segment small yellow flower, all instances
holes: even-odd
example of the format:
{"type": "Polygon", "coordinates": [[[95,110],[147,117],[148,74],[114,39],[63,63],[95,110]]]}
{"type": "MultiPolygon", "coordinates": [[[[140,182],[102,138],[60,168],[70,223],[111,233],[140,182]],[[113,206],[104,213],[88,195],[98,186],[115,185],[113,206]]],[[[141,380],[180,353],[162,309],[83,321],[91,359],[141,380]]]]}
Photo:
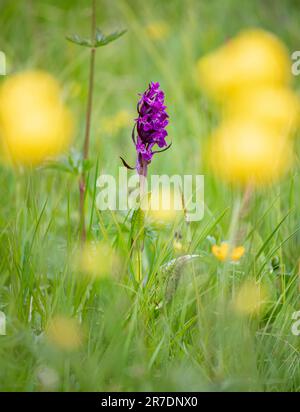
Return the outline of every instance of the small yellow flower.
{"type": "Polygon", "coordinates": [[[49,74],[41,71],[28,71],[7,77],[0,89],[0,138],[3,154],[6,160],[26,165],[37,165],[45,160],[62,152],[70,143],[73,126],[72,118],[70,113],[61,101],[60,94],[60,87],[56,80],[49,74]]]}
{"type": "Polygon", "coordinates": [[[131,124],[133,116],[127,111],[126,110],[122,110],[118,112],[115,115],[107,117],[102,120],[102,129],[105,133],[113,135],[114,134],[127,127],[131,124]]]}
{"type": "Polygon", "coordinates": [[[223,242],[220,246],[216,245],[212,245],[212,252],[215,257],[220,261],[225,261],[229,259],[236,262],[239,261],[244,254],[246,249],[242,246],[235,247],[231,251],[229,243],[223,242]]]}
{"type": "Polygon", "coordinates": [[[217,245],[213,245],[212,248],[212,252],[217,259],[221,261],[225,261],[227,259],[228,255],[229,246],[227,243],[223,243],[219,246],[217,245]]]}
{"type": "Polygon", "coordinates": [[[168,35],[170,30],[168,25],[165,22],[161,21],[156,21],[158,22],[153,22],[148,24],[146,27],[146,33],[151,39],[156,40],[160,40],[166,38],[168,35]]]}
{"type": "Polygon", "coordinates": [[[264,86],[268,85],[271,86],[286,85],[291,78],[289,53],[283,43],[274,35],[263,30],[254,29],[244,31],[228,41],[217,50],[199,60],[197,68],[198,68],[199,81],[204,88],[213,96],[217,99],[227,97],[241,87],[264,86]]]}
{"type": "Polygon", "coordinates": [[[182,200],[181,196],[179,192],[166,187],[159,187],[151,192],[150,196],[145,196],[142,200],[142,209],[147,212],[149,216],[153,218],[154,220],[170,222],[175,220],[180,214],[183,214],[183,209],[182,200]]]}
{"type": "Polygon", "coordinates": [[[258,314],[263,308],[266,302],[267,298],[267,293],[264,287],[258,284],[253,281],[246,281],[239,289],[234,301],[233,304],[234,309],[240,314],[245,315],[258,314]]]}
{"type": "Polygon", "coordinates": [[[59,348],[64,350],[71,351],[79,348],[82,342],[82,334],[81,329],[77,321],[74,319],[61,316],[55,316],[50,322],[47,329],[46,334],[48,339],[50,343],[59,348]]]}
{"type": "Polygon", "coordinates": [[[231,255],[231,259],[234,261],[239,261],[244,254],[245,252],[245,248],[243,246],[239,246],[239,247],[234,248],[231,255]]]}
{"type": "Polygon", "coordinates": [[[116,273],[120,267],[120,261],[119,257],[113,249],[109,245],[102,241],[95,243],[87,243],[80,247],[77,251],[77,255],[75,259],[76,264],[78,269],[83,273],[93,278],[101,278],[109,276],[116,273]]]}

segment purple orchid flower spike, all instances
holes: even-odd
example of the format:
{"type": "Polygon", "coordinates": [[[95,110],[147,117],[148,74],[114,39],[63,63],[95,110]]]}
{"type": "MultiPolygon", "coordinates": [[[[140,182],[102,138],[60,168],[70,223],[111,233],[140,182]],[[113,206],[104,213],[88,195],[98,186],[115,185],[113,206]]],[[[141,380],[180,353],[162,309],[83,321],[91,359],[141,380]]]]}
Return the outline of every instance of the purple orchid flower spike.
{"type": "MultiPolygon", "coordinates": [[[[137,153],[136,168],[139,175],[146,177],[148,165],[150,164],[154,154],[162,152],[168,149],[171,145],[166,143],[166,138],[168,134],[165,129],[168,124],[168,116],[164,102],[165,94],[160,88],[160,84],[158,83],[151,82],[147,90],[142,94],[137,106],[138,116],[135,120],[135,124],[132,133],[132,137],[137,153]],[[153,150],[156,144],[161,150],[153,150]]],[[[122,161],[125,166],[130,169],[135,169],[131,167],[121,158],[122,161]]]]}

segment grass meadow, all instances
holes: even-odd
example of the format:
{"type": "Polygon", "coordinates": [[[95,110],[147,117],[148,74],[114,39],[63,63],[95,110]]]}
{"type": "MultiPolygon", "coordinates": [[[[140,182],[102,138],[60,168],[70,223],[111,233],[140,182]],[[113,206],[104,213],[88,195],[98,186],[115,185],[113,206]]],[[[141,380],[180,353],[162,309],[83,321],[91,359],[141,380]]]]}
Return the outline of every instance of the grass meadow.
{"type": "MultiPolygon", "coordinates": [[[[297,0],[274,1],[200,0],[97,0],[96,23],[106,34],[116,29],[128,29],[117,41],[96,49],[89,156],[83,166],[86,181],[85,204],[86,241],[81,246],[78,179],[83,168],[80,156],[85,135],[89,77],[90,50],[68,41],[65,37],[73,33],[89,38],[91,27],[91,1],[46,0],[40,1],[0,0],[0,48],[6,55],[7,75],[0,77],[0,85],[15,73],[35,69],[46,71],[59,81],[64,101],[75,119],[72,145],[56,161],[33,166],[0,164],[0,310],[6,317],[6,333],[0,336],[0,391],[300,391],[300,336],[291,332],[299,306],[300,255],[299,140],[296,132],[293,150],[295,161],[287,173],[273,184],[254,188],[245,208],[245,188],[214,174],[206,160],[206,144],[218,121],[217,107],[198,84],[197,61],[245,28],[257,27],[272,32],[286,45],[290,54],[300,48],[300,9],[297,0]],[[97,210],[97,177],[103,173],[118,176],[121,156],[134,165],[136,154],[131,138],[138,98],[150,81],[161,83],[169,116],[168,137],[173,146],[164,153],[154,156],[148,174],[204,174],[204,217],[199,221],[187,223],[182,215],[174,221],[146,219],[137,224],[131,213],[97,210]],[[243,256],[235,262],[218,259],[211,246],[231,239],[242,228],[240,243],[245,249],[243,256]],[[138,244],[141,230],[144,234],[143,249],[138,244]]],[[[300,77],[293,76],[292,87],[296,95],[300,88],[300,77]]]]}

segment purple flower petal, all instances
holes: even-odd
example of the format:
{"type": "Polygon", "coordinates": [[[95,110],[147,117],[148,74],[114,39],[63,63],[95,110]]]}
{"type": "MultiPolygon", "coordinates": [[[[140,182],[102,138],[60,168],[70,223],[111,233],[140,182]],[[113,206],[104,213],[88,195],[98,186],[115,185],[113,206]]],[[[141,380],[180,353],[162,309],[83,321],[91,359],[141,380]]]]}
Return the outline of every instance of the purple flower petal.
{"type": "Polygon", "coordinates": [[[164,92],[160,88],[160,84],[157,82],[151,82],[147,90],[143,94],[139,94],[140,97],[137,108],[138,112],[138,116],[135,120],[135,126],[137,134],[136,142],[137,160],[137,169],[139,173],[142,168],[142,163],[150,164],[150,163],[155,152],[152,149],[154,145],[158,145],[158,147],[162,148],[167,146],[167,142],[165,140],[168,134],[165,129],[169,122],[168,119],[169,117],[166,111],[166,107],[164,104],[164,92]]]}

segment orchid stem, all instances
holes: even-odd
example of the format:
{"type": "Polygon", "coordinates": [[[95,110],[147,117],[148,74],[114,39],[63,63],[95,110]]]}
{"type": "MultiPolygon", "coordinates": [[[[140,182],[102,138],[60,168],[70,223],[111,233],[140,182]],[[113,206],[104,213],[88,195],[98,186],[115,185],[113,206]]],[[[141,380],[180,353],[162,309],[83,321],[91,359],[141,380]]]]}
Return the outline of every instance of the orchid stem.
{"type": "MultiPolygon", "coordinates": [[[[142,167],[140,172],[139,172],[140,194],[140,207],[142,208],[143,199],[146,193],[145,192],[145,181],[147,178],[147,174],[148,164],[144,161],[142,161],[142,167]]],[[[136,259],[137,261],[136,274],[137,272],[136,279],[139,285],[143,279],[143,242],[142,244],[138,246],[136,253],[136,259]]],[[[143,224],[144,226],[144,221],[143,224]]]]}
{"type": "Polygon", "coordinates": [[[142,163],[142,169],[140,175],[140,200],[141,202],[145,194],[145,179],[147,179],[147,170],[148,166],[146,162],[144,160],[142,163]]]}
{"type": "MultiPolygon", "coordinates": [[[[94,76],[95,56],[96,48],[92,47],[90,51],[90,60],[89,79],[88,96],[86,114],[86,119],[85,136],[83,150],[83,161],[87,160],[89,155],[90,133],[92,112],[93,94],[94,76]]],[[[80,196],[79,203],[80,220],[81,236],[81,241],[85,243],[86,237],[85,210],[85,204],[86,182],[86,174],[83,166],[80,177],[79,182],[79,192],[80,196]]],[[[96,0],[92,0],[92,6],[91,29],[91,38],[93,42],[96,34],[96,0]]]]}

